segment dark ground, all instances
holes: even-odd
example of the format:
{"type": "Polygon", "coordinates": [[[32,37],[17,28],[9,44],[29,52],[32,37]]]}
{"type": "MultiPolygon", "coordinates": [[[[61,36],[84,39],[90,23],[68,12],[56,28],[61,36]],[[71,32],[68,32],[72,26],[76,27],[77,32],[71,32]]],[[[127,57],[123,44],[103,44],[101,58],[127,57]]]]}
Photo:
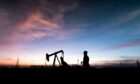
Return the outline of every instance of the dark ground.
{"type": "Polygon", "coordinates": [[[97,81],[101,82],[106,81],[111,81],[115,82],[122,81],[127,81],[125,82],[132,81],[132,82],[139,81],[140,79],[140,68],[136,67],[130,68],[93,68],[93,67],[86,69],[84,69],[80,67],[60,68],[62,67],[51,68],[45,67],[39,67],[21,68],[13,67],[11,68],[4,67],[0,68],[0,80],[5,81],[38,81],[43,81],[47,82],[51,81],[52,82],[56,82],[61,83],[63,81],[68,81],[68,83],[74,81],[80,81],[78,82],[87,81],[93,81],[91,82],[97,81]]]}

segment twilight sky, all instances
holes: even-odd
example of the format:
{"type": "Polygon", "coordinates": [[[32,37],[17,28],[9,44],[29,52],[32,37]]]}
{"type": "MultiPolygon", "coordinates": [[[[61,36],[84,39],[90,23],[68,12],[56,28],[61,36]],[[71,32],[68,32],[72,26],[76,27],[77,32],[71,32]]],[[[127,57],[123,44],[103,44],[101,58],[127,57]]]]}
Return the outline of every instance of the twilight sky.
{"type": "MultiPolygon", "coordinates": [[[[90,59],[90,63],[93,64],[109,61],[123,60],[128,59],[136,59],[140,58],[140,0],[0,0],[0,64],[15,64],[18,57],[21,65],[26,65],[37,64],[45,64],[45,53],[52,53],[59,50],[63,49],[65,54],[64,53],[65,60],[69,64],[77,64],[78,60],[81,62],[83,57],[83,51],[87,49],[90,59]]],[[[53,60],[53,56],[52,58],[49,60],[53,60]]]]}

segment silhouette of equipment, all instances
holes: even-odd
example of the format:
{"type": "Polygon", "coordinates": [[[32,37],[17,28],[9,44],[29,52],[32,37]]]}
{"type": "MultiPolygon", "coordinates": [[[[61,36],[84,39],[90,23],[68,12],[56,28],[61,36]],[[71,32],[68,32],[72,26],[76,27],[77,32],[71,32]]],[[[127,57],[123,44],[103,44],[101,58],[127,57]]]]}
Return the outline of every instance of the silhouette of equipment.
{"type": "Polygon", "coordinates": [[[52,56],[54,56],[53,66],[55,66],[55,62],[57,58],[59,65],[61,65],[61,64],[58,58],[57,54],[61,53],[63,54],[61,54],[64,59],[64,51],[62,50],[55,52],[51,54],[46,53],[46,59],[49,63],[49,58],[52,56]]]}

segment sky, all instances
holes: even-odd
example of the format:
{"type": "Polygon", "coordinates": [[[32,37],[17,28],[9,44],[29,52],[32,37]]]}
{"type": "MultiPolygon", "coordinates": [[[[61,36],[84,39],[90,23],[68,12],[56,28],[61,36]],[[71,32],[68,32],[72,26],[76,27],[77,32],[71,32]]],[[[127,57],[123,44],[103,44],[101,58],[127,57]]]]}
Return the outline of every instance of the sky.
{"type": "MultiPolygon", "coordinates": [[[[53,60],[53,57],[50,57],[50,62],[46,62],[46,53],[50,54],[60,50],[64,50],[64,60],[69,64],[79,64],[83,59],[83,51],[88,51],[88,55],[90,59],[90,64],[106,63],[107,61],[130,60],[140,59],[140,0],[0,0],[0,64],[6,64],[15,65],[19,58],[19,65],[42,65],[47,64],[51,64],[53,60]]],[[[59,57],[61,56],[61,52],[58,56],[59,57]]]]}

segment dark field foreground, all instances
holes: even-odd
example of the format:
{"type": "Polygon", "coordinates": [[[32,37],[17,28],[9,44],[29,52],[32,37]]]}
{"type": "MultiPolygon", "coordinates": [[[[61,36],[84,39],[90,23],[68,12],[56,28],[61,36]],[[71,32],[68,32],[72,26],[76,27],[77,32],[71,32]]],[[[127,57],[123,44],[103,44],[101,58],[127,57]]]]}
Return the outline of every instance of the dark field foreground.
{"type": "Polygon", "coordinates": [[[87,81],[93,81],[93,82],[97,80],[101,82],[103,81],[101,80],[110,81],[115,81],[113,82],[122,81],[139,81],[140,79],[140,68],[132,67],[134,68],[94,68],[84,69],[80,67],[60,68],[62,67],[51,68],[43,67],[39,67],[21,68],[16,68],[12,67],[14,68],[0,68],[0,80],[9,81],[44,81],[49,82],[47,81],[55,82],[70,81],[68,82],[75,81],[80,81],[78,82],[87,81]]]}

